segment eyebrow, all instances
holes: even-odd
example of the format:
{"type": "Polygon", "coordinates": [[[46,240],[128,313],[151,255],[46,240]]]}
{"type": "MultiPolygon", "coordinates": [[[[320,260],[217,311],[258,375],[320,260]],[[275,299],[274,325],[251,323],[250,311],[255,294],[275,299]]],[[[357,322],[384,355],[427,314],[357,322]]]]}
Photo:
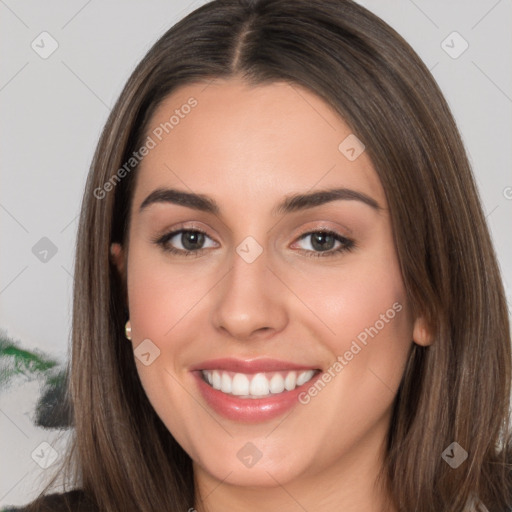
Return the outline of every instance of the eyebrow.
{"type": "MultiPolygon", "coordinates": [[[[353,200],[362,202],[376,211],[382,210],[382,207],[371,197],[361,192],[345,188],[336,188],[332,189],[325,189],[303,194],[295,194],[288,196],[272,210],[272,215],[280,215],[316,207],[337,200],[353,200]]],[[[220,207],[214,199],[203,194],[198,194],[175,189],[159,188],[149,194],[142,203],[139,209],[140,213],[154,203],[170,203],[213,214],[220,215],[220,207]]]]}

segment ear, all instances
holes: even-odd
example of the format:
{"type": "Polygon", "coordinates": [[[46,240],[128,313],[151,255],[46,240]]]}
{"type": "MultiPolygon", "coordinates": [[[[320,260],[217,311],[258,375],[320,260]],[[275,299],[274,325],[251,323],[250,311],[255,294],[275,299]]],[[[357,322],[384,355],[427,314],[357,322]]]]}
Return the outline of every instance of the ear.
{"type": "Polygon", "coordinates": [[[116,266],[120,276],[124,279],[125,275],[125,254],[122,245],[119,243],[112,243],[110,249],[111,262],[116,266]]]}
{"type": "Polygon", "coordinates": [[[421,316],[416,318],[414,322],[413,333],[413,340],[417,345],[424,346],[428,346],[432,344],[433,340],[432,335],[424,317],[421,316]]]}

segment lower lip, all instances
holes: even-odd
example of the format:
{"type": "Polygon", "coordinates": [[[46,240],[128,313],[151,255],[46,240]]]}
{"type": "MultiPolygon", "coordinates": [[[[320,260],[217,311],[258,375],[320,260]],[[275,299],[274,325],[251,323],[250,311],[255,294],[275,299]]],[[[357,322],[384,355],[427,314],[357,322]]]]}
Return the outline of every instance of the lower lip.
{"type": "Polygon", "coordinates": [[[193,374],[197,381],[200,392],[210,407],[219,414],[231,420],[250,423],[261,422],[275,418],[290,410],[299,403],[298,397],[300,393],[311,386],[320,376],[320,372],[307,382],[291,391],[287,391],[274,395],[262,398],[249,398],[243,399],[233,395],[224,393],[215,389],[205,382],[200,371],[194,371],[193,374]]]}

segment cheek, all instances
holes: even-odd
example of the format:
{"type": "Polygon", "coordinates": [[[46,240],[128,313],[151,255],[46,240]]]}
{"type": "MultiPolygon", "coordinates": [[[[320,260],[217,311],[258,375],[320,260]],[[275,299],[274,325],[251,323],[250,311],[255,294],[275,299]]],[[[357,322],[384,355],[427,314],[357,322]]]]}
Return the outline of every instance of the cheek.
{"type": "Polygon", "coordinates": [[[128,292],[130,317],[132,325],[132,331],[135,340],[147,338],[154,339],[157,344],[159,340],[171,338],[175,340],[174,331],[180,321],[194,306],[207,288],[205,288],[205,277],[201,271],[192,273],[179,265],[169,264],[158,252],[154,250],[135,247],[130,254],[128,266],[128,292]]]}
{"type": "Polygon", "coordinates": [[[358,443],[359,438],[377,425],[385,425],[402,378],[411,345],[412,333],[412,324],[406,295],[397,261],[393,253],[385,254],[377,252],[353,259],[345,265],[340,265],[339,269],[296,281],[298,296],[307,297],[307,303],[313,314],[306,313],[301,319],[302,324],[327,349],[329,354],[322,383],[315,383],[301,395],[300,399],[309,417],[322,418],[322,425],[315,424],[302,447],[334,463],[339,454],[358,443]],[[333,440],[327,447],[322,440],[327,438],[333,440]],[[323,435],[318,436],[316,431],[320,428],[323,435]],[[339,435],[340,429],[345,433],[344,437],[339,435]]]}
{"type": "Polygon", "coordinates": [[[393,256],[382,253],[375,253],[361,256],[354,254],[335,269],[331,268],[313,273],[303,274],[297,284],[300,288],[302,296],[307,298],[308,304],[312,303],[321,318],[327,318],[326,327],[330,327],[335,331],[336,336],[345,336],[352,327],[365,328],[370,320],[372,324],[397,300],[404,304],[406,296],[398,263],[393,256]]]}
{"type": "Polygon", "coordinates": [[[130,319],[132,326],[132,342],[135,350],[142,341],[149,339],[160,351],[158,356],[148,367],[135,358],[138,375],[148,399],[169,430],[182,443],[190,448],[193,444],[189,438],[189,433],[184,426],[197,422],[198,409],[196,403],[190,400],[190,388],[192,384],[184,366],[184,360],[190,349],[190,340],[199,337],[197,332],[193,332],[193,318],[199,312],[198,302],[209,288],[205,284],[203,275],[194,275],[168,263],[161,256],[155,257],[155,252],[141,247],[134,247],[130,254],[128,269],[128,290],[130,319]]]}
{"type": "MultiPolygon", "coordinates": [[[[154,408],[161,413],[171,402],[180,412],[180,418],[187,416],[188,392],[175,382],[179,381],[187,386],[192,386],[187,368],[193,358],[197,358],[197,347],[191,340],[199,342],[204,334],[208,291],[212,289],[218,277],[217,273],[196,265],[192,271],[187,262],[181,264],[171,263],[158,251],[141,243],[134,243],[129,253],[127,273],[128,277],[128,297],[133,346],[135,350],[143,340],[149,340],[159,349],[159,355],[148,367],[135,358],[140,379],[154,408]]],[[[174,424],[175,416],[167,420],[168,426],[174,424]]]]}
{"type": "Polygon", "coordinates": [[[368,251],[363,255],[351,255],[335,270],[329,269],[311,276],[304,274],[295,282],[297,295],[307,298],[308,307],[312,313],[304,316],[310,331],[327,346],[333,361],[340,355],[344,358],[344,374],[349,378],[346,385],[356,387],[365,385],[373,378],[380,377],[393,389],[398,387],[411,344],[413,326],[409,310],[407,297],[397,259],[390,244],[382,244],[383,250],[368,251]]]}

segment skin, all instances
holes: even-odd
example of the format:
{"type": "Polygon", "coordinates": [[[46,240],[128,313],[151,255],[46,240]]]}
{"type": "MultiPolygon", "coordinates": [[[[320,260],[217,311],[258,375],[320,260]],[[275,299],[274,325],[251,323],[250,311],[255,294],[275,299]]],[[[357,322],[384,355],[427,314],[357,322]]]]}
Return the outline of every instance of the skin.
{"type": "MultiPolygon", "coordinates": [[[[150,123],[148,134],[193,95],[199,104],[141,161],[132,203],[128,247],[112,244],[112,258],[127,282],[133,348],[148,338],[160,349],[160,356],[147,367],[135,358],[141,382],[156,412],[192,459],[200,495],[193,506],[199,511],[272,510],[383,511],[386,493],[373,484],[381,468],[391,409],[412,343],[431,343],[422,318],[412,318],[399,268],[385,194],[366,151],[350,162],[337,148],[352,131],[322,99],[300,86],[283,83],[252,87],[237,78],[185,86],[175,91],[161,104],[150,123]],[[209,408],[199,392],[189,368],[202,361],[220,357],[252,359],[264,356],[314,366],[326,371],[366,327],[372,326],[396,301],[403,307],[307,405],[297,405],[288,415],[260,423],[249,424],[226,419],[209,408]],[[371,196],[382,208],[379,212],[358,200],[338,200],[306,210],[275,216],[270,211],[287,195],[343,186],[371,196]],[[222,211],[216,215],[169,203],[153,204],[139,212],[142,201],[157,188],[172,188],[208,195],[217,201],[222,211]],[[152,240],[172,230],[198,228],[208,233],[199,256],[171,255],[152,240]],[[305,233],[325,227],[355,241],[356,248],[328,257],[307,257],[321,252],[305,233]],[[255,239],[264,252],[250,265],[235,250],[248,235],[255,239]],[[251,469],[242,464],[236,453],[249,441],[263,454],[251,469]]],[[[183,250],[181,234],[167,244],[183,250]]],[[[332,251],[341,245],[336,242],[326,248],[332,251]]]]}

